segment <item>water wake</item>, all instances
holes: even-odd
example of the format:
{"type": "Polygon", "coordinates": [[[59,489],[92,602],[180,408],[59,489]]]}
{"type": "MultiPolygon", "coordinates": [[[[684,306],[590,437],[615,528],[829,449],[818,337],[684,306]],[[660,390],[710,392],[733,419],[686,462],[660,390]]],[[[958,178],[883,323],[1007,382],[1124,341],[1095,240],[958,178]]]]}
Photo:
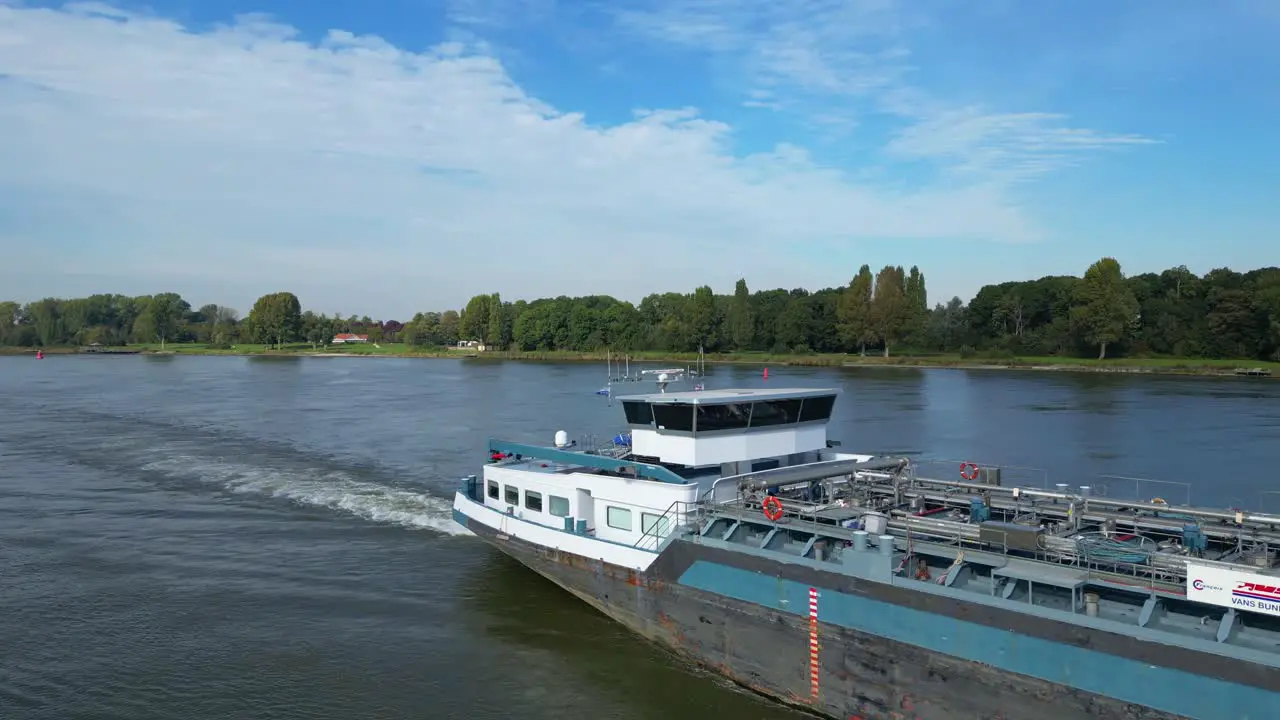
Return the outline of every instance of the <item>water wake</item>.
{"type": "Polygon", "coordinates": [[[140,469],[178,479],[215,484],[230,492],[286,499],[304,506],[325,508],[348,513],[371,521],[433,531],[450,535],[468,535],[472,534],[452,520],[451,501],[421,491],[398,488],[357,479],[343,470],[262,467],[225,458],[213,459],[190,455],[175,455],[145,463],[140,469]]]}

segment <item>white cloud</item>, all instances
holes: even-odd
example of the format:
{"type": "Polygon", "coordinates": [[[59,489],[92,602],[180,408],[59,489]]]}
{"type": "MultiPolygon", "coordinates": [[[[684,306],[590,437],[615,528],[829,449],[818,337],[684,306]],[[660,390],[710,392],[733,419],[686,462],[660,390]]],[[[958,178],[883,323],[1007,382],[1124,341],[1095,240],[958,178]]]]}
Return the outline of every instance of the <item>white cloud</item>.
{"type": "Polygon", "coordinates": [[[939,159],[953,163],[952,172],[977,174],[987,177],[1002,175],[1009,180],[1035,176],[1075,161],[1081,153],[1129,145],[1153,144],[1155,140],[1136,135],[1110,135],[1091,130],[1066,127],[1061,124],[1066,116],[1049,113],[986,113],[975,107],[938,113],[903,130],[885,147],[889,153],[907,158],[939,159]]]}
{"type": "Polygon", "coordinates": [[[1148,144],[1155,141],[1134,134],[1114,135],[1069,126],[1065,114],[1045,112],[1004,113],[971,106],[956,106],[913,85],[912,56],[908,46],[913,32],[935,21],[923,14],[925,6],[894,0],[670,0],[642,10],[623,9],[616,14],[622,26],[650,39],[676,46],[709,50],[734,59],[743,77],[744,105],[805,114],[815,125],[854,124],[861,113],[897,116],[905,125],[885,148],[891,158],[928,159],[943,167],[949,176],[964,175],[975,181],[1007,184],[1032,178],[1076,161],[1082,153],[1125,145],[1148,144]]]}
{"type": "MultiPolygon", "coordinates": [[[[492,57],[457,42],[416,53],[337,30],[313,45],[287,26],[253,15],[207,32],[193,32],[172,21],[88,3],[51,11],[0,2],[0,252],[35,243],[64,253],[56,267],[0,271],[0,284],[26,297],[98,291],[207,293],[192,300],[249,304],[253,293],[296,288],[305,303],[388,315],[462,303],[471,293],[499,290],[509,297],[608,292],[627,298],[709,282],[724,292],[744,272],[755,285],[811,286],[842,281],[853,269],[831,267],[819,248],[858,239],[930,238],[1017,241],[1034,237],[1037,230],[990,177],[906,190],[857,184],[792,145],[745,158],[731,154],[729,126],[680,107],[643,112],[627,123],[604,128],[528,96],[492,57]],[[6,189],[74,214],[79,207],[97,208],[59,223],[39,223],[28,205],[4,201],[6,189]],[[84,287],[74,273],[137,278],[132,284],[84,287]],[[223,287],[240,287],[246,298],[222,297],[223,287]]],[[[830,57],[790,47],[786,33],[808,32],[796,26],[760,50],[761,84],[751,101],[773,102],[764,85],[801,77],[830,57]]],[[[906,133],[893,148],[903,154],[936,156],[981,145],[982,132],[961,125],[950,138],[924,140],[906,133]]],[[[872,62],[865,77],[814,74],[814,86],[857,93],[886,85],[894,75],[872,62]]],[[[690,39],[732,48],[746,29],[710,17],[681,31],[690,39]]],[[[867,21],[886,33],[893,23],[865,10],[867,21]]],[[[1093,146],[1111,142],[1100,135],[1075,140],[1093,146]]]]}

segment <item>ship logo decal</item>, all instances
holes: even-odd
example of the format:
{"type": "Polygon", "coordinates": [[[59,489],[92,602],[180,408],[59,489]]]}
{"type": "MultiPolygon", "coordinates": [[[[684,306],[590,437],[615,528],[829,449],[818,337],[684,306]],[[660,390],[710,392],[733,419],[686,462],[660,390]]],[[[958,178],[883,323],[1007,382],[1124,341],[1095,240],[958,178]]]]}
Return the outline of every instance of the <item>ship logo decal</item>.
{"type": "Polygon", "coordinates": [[[1280,587],[1260,584],[1252,582],[1239,581],[1231,594],[1235,597],[1244,598],[1275,603],[1280,603],[1280,587]]]}

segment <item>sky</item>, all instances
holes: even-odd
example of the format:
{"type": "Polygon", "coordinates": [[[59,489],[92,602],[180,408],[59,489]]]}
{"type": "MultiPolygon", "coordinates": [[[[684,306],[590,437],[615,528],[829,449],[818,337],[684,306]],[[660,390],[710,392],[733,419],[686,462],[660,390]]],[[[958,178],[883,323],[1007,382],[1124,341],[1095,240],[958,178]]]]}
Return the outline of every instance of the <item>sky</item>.
{"type": "Polygon", "coordinates": [[[1124,4],[1067,0],[441,0],[161,0],[151,3],[52,3],[0,0],[0,300],[177,291],[196,306],[214,301],[246,312],[258,295],[288,289],[315,310],[405,320],[417,311],[462,307],[473,294],[499,292],[506,300],[607,293],[626,300],[703,285],[728,294],[739,277],[753,289],[844,286],[862,264],[920,266],[933,302],[970,298],[984,284],[1082,272],[1097,258],[1114,255],[1131,275],[1184,264],[1197,273],[1280,264],[1280,43],[1280,4],[1271,0],[1127,0],[1124,4]]]}

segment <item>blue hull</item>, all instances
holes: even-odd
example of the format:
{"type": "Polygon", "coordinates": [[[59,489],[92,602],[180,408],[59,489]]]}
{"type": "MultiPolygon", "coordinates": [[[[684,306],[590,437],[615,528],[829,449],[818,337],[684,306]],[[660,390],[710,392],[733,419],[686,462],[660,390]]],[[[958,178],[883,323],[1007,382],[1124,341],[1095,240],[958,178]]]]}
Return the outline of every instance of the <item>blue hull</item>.
{"type": "Polygon", "coordinates": [[[628,627],[695,662],[765,695],[840,720],[1146,720],[1270,720],[1280,705],[1280,673],[1273,668],[982,604],[785,562],[707,542],[671,541],[645,574],[534,545],[495,532],[455,510],[455,519],[490,543],[628,627]],[[810,664],[809,589],[819,590],[817,661],[810,664]],[[816,664],[818,692],[813,694],[811,670],[816,664]]]}
{"type": "MultiPolygon", "coordinates": [[[[1041,639],[835,591],[820,589],[819,622],[1015,674],[1165,713],[1200,720],[1262,720],[1280,715],[1280,695],[1267,690],[1124,658],[1087,648],[1041,639]]],[[[809,586],[711,562],[697,561],[679,577],[680,584],[784,613],[807,608],[809,586]]]]}

